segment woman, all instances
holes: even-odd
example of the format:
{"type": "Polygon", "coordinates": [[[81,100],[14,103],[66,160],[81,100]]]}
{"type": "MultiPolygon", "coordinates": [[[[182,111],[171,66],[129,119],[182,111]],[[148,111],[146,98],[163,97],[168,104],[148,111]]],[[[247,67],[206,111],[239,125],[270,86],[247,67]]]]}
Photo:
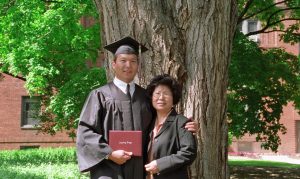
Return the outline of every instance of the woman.
{"type": "Polygon", "coordinates": [[[156,117],[152,132],[150,134],[150,140],[148,148],[148,158],[150,163],[146,164],[145,168],[148,173],[147,175],[147,179],[165,179],[163,178],[172,179],[189,179],[187,168],[193,161],[196,157],[197,145],[194,137],[192,133],[184,129],[184,125],[189,120],[185,117],[176,113],[174,106],[179,102],[181,95],[181,89],[178,83],[168,75],[165,74],[154,77],[147,88],[147,92],[152,98],[152,103],[153,107],[156,111],[156,117]]]}

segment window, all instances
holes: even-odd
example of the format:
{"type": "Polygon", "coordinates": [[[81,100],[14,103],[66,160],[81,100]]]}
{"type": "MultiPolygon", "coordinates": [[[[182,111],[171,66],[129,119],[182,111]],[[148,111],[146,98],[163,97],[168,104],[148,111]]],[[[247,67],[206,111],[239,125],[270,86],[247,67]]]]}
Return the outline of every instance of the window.
{"type": "Polygon", "coordinates": [[[248,33],[251,32],[257,31],[257,24],[258,24],[256,20],[248,20],[248,27],[247,31],[248,33]]]}
{"type": "MultiPolygon", "coordinates": [[[[260,27],[260,22],[256,20],[246,20],[242,22],[240,28],[239,26],[240,31],[244,33],[244,34],[248,34],[246,33],[257,31],[260,27]]],[[[256,42],[259,42],[259,35],[257,34],[255,35],[253,35],[249,36],[249,39],[256,42]]]]}
{"type": "Polygon", "coordinates": [[[22,105],[21,122],[21,127],[24,128],[34,128],[39,124],[38,115],[40,111],[40,99],[39,97],[35,97],[23,96],[22,99],[22,105]]]}

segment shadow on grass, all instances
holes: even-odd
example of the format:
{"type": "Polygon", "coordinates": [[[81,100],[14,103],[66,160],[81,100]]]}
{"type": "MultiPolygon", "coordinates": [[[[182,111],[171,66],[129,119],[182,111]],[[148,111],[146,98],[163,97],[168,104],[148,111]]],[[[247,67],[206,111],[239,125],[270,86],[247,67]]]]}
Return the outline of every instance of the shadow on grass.
{"type": "Polygon", "coordinates": [[[255,179],[300,179],[300,169],[298,168],[288,168],[268,167],[264,167],[244,166],[230,166],[230,179],[250,179],[248,178],[255,179]]]}

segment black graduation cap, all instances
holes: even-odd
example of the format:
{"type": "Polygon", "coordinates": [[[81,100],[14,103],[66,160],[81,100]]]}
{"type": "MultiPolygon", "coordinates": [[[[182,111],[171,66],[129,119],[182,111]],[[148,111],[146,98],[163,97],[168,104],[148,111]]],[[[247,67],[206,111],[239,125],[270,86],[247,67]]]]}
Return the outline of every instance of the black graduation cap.
{"type": "Polygon", "coordinates": [[[141,54],[142,53],[148,50],[145,46],[139,43],[139,42],[132,38],[128,36],[126,37],[121,39],[117,41],[105,46],[104,48],[113,53],[115,56],[119,54],[134,54],[139,55],[139,49],[141,50],[141,54]]]}

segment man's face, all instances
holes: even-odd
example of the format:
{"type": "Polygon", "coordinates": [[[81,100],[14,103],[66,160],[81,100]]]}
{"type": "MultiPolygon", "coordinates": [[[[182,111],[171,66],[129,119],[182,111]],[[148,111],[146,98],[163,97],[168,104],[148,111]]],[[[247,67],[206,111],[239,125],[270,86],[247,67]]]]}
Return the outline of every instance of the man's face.
{"type": "Polygon", "coordinates": [[[132,82],[138,70],[138,59],[136,55],[134,54],[119,54],[116,58],[112,63],[112,66],[115,72],[115,76],[122,81],[126,82],[127,83],[132,82]]]}

